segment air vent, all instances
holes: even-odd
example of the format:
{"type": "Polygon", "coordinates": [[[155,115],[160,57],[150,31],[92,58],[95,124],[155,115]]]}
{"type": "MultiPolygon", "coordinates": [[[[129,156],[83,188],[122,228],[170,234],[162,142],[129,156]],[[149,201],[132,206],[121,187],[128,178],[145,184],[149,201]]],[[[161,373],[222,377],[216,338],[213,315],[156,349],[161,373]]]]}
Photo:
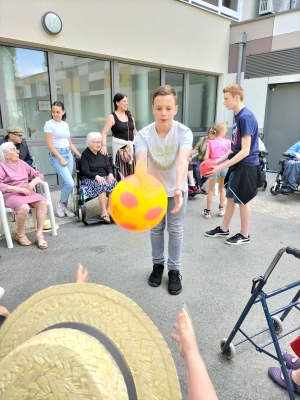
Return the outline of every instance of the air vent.
{"type": "Polygon", "coordinates": [[[296,74],[300,74],[300,47],[296,48],[284,50],[265,53],[250,55],[246,57],[245,78],[248,79],[260,77],[296,74]]]}

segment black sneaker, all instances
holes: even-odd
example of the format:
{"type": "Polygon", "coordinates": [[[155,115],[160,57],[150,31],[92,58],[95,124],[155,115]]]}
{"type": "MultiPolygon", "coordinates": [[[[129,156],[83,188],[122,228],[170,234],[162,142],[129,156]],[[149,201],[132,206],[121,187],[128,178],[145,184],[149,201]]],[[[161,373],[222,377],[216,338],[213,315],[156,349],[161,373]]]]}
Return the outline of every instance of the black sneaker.
{"type": "Polygon", "coordinates": [[[182,288],[181,281],[182,277],[179,272],[179,270],[170,270],[168,273],[169,277],[168,290],[170,294],[175,295],[179,294],[182,290],[182,288]]]}
{"type": "Polygon", "coordinates": [[[164,269],[164,265],[162,264],[154,264],[153,266],[153,270],[148,280],[149,285],[156,287],[160,286],[164,269]]]}
{"type": "Polygon", "coordinates": [[[229,230],[225,231],[223,231],[219,226],[214,229],[205,233],[205,236],[210,237],[217,237],[219,236],[224,237],[228,237],[229,235],[229,230]]]}
{"type": "Polygon", "coordinates": [[[231,245],[240,245],[250,243],[250,235],[248,235],[248,238],[246,238],[241,234],[239,233],[230,238],[225,240],[225,243],[231,245]]]}

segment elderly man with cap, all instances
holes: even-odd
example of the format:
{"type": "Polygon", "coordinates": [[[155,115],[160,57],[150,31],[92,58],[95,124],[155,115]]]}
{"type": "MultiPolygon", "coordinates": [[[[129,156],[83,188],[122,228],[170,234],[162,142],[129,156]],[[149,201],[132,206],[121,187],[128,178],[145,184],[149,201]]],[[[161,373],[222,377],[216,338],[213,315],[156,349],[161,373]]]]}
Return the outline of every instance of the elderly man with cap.
{"type": "Polygon", "coordinates": [[[17,126],[11,126],[6,129],[8,134],[1,140],[0,145],[5,142],[12,142],[19,151],[19,159],[25,161],[28,165],[32,166],[33,160],[32,156],[31,156],[27,145],[25,139],[23,139],[24,130],[21,127],[17,126]]]}

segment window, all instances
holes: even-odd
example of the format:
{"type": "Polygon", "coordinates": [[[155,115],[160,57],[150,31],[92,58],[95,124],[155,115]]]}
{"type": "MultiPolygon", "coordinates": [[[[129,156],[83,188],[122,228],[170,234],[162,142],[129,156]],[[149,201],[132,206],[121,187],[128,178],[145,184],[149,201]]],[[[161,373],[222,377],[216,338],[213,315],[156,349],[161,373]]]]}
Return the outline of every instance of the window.
{"type": "Polygon", "coordinates": [[[7,103],[8,113],[8,125],[18,125],[24,129],[26,139],[44,139],[44,133],[43,129],[45,122],[50,116],[50,97],[47,56],[46,52],[5,46],[0,46],[4,79],[4,85],[7,103]]]}
{"type": "Polygon", "coordinates": [[[152,111],[152,98],[155,90],[160,84],[160,69],[149,67],[125,64],[121,63],[119,65],[119,91],[127,95],[129,103],[129,109],[133,114],[135,121],[137,130],[139,130],[150,123],[154,122],[154,117],[152,111]]]}
{"type": "Polygon", "coordinates": [[[189,86],[188,109],[188,119],[187,126],[194,132],[207,132],[208,128],[215,122],[215,111],[217,88],[217,82],[218,78],[213,76],[209,76],[191,73],[189,76],[189,86]]]}
{"type": "Polygon", "coordinates": [[[199,7],[211,12],[219,14],[234,20],[242,20],[242,10],[243,0],[178,0],[180,1],[191,4],[190,5],[199,7]]]}
{"type": "Polygon", "coordinates": [[[232,10],[234,11],[238,11],[238,0],[222,0],[222,6],[232,10]]]}
{"type": "Polygon", "coordinates": [[[107,117],[111,112],[112,107],[111,102],[111,81],[110,62],[106,61],[87,58],[58,54],[54,54],[54,60],[57,100],[63,102],[66,110],[67,119],[72,137],[86,137],[89,132],[93,131],[97,131],[101,133],[107,117]]]}
{"type": "Polygon", "coordinates": [[[165,82],[167,85],[171,85],[176,91],[178,95],[178,98],[177,102],[178,106],[178,111],[174,119],[182,123],[183,121],[183,92],[184,76],[182,73],[178,73],[170,72],[166,71],[165,76],[165,82]]]}

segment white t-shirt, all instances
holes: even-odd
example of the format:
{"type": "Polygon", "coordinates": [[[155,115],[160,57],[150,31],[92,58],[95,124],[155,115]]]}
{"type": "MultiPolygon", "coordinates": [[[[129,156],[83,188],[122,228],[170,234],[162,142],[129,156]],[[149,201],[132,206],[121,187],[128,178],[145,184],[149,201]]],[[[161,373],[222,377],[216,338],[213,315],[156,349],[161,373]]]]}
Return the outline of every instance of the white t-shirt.
{"type": "MultiPolygon", "coordinates": [[[[157,133],[155,127],[155,123],[153,123],[140,130],[136,136],[135,143],[135,152],[137,153],[144,150],[148,151],[148,172],[160,180],[167,192],[167,197],[173,197],[176,186],[176,170],[178,153],[180,148],[192,150],[193,135],[190,129],[177,121],[173,121],[172,127],[165,138],[161,138],[157,133]]],[[[185,177],[181,185],[182,191],[187,191],[187,179],[185,177]]]]}
{"type": "Polygon", "coordinates": [[[44,134],[45,132],[50,133],[52,133],[52,142],[55,148],[67,148],[70,146],[69,142],[70,134],[69,127],[68,123],[64,121],[58,122],[56,122],[56,121],[52,119],[48,121],[47,120],[44,126],[44,134]]]}

